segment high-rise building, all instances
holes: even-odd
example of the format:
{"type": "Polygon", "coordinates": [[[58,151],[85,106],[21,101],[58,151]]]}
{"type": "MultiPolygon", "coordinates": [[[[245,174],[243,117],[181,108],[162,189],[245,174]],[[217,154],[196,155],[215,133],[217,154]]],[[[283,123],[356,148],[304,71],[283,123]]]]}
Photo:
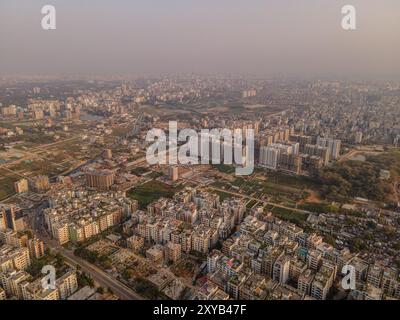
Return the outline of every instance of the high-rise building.
{"type": "Polygon", "coordinates": [[[274,264],[273,269],[273,280],[274,280],[280,283],[284,284],[288,281],[289,277],[290,263],[290,257],[286,256],[280,256],[282,257],[278,258],[274,264]]]}
{"type": "Polygon", "coordinates": [[[170,178],[172,181],[177,181],[179,177],[179,170],[177,166],[173,166],[169,168],[169,172],[170,178]]]}
{"type": "Polygon", "coordinates": [[[107,149],[105,150],[104,151],[104,158],[109,160],[112,159],[112,151],[111,149],[107,149]]]}
{"type": "Polygon", "coordinates": [[[276,170],[278,166],[279,153],[279,149],[269,146],[265,147],[261,147],[260,150],[260,165],[266,167],[266,168],[276,170]]]}
{"type": "Polygon", "coordinates": [[[181,245],[170,242],[168,242],[167,246],[166,244],[165,255],[166,261],[170,261],[174,262],[178,261],[181,257],[181,245]]]}
{"type": "Polygon", "coordinates": [[[25,224],[23,218],[23,213],[20,209],[13,206],[6,205],[2,205],[1,207],[0,205],[0,230],[10,229],[16,231],[23,231],[25,228],[25,224]]]}
{"type": "Polygon", "coordinates": [[[305,153],[311,156],[319,156],[322,160],[324,165],[328,165],[330,153],[327,147],[322,147],[320,146],[307,144],[304,149],[304,153],[305,153]]]}
{"type": "Polygon", "coordinates": [[[0,209],[0,231],[3,231],[7,229],[7,224],[6,219],[5,212],[0,209]]]}
{"type": "Polygon", "coordinates": [[[285,170],[293,170],[298,173],[299,169],[296,163],[296,157],[298,153],[299,147],[299,143],[275,143],[260,148],[260,153],[259,162],[260,166],[266,167],[266,168],[274,170],[280,169],[285,170]]]}
{"type": "Polygon", "coordinates": [[[4,290],[0,287],[0,302],[2,300],[6,300],[6,294],[4,290]]]}
{"type": "Polygon", "coordinates": [[[5,292],[8,296],[17,298],[18,299],[23,299],[22,289],[22,285],[23,283],[27,283],[27,281],[30,277],[30,276],[26,271],[20,270],[8,270],[5,272],[0,272],[0,283],[4,289],[5,292]]]}
{"type": "Polygon", "coordinates": [[[40,278],[32,282],[27,281],[21,284],[23,299],[26,300],[33,300],[37,301],[44,300],[59,300],[59,292],[57,288],[50,289],[45,289],[43,288],[42,279],[40,278]]]}
{"type": "Polygon", "coordinates": [[[27,192],[29,188],[28,184],[28,180],[26,179],[22,179],[14,183],[14,185],[16,193],[23,193],[27,192]]]}
{"type": "Polygon", "coordinates": [[[36,177],[33,180],[32,184],[35,191],[40,193],[48,191],[50,189],[50,185],[49,178],[46,176],[44,175],[40,175],[36,177]]]}
{"type": "Polygon", "coordinates": [[[293,142],[299,142],[299,148],[300,152],[304,152],[306,144],[312,144],[312,137],[310,136],[300,136],[298,141],[296,140],[293,142]]]}
{"type": "Polygon", "coordinates": [[[1,108],[1,115],[5,117],[12,117],[16,115],[17,111],[17,109],[15,105],[9,105],[11,106],[1,108]]]}
{"type": "Polygon", "coordinates": [[[31,257],[38,259],[44,256],[44,245],[43,241],[37,238],[33,238],[28,240],[28,247],[30,254],[31,257]]]}
{"type": "Polygon", "coordinates": [[[355,137],[355,142],[356,144],[360,144],[362,142],[363,134],[361,131],[357,131],[359,132],[356,132],[355,137]]]}
{"type": "Polygon", "coordinates": [[[42,109],[36,109],[35,111],[34,109],[33,116],[35,120],[40,120],[44,118],[44,113],[42,109]]]}
{"type": "Polygon", "coordinates": [[[331,159],[335,160],[339,158],[341,145],[341,140],[328,139],[319,137],[317,139],[317,146],[324,147],[328,148],[330,156],[330,160],[331,159]]]}
{"type": "Polygon", "coordinates": [[[0,275],[2,271],[15,269],[13,270],[23,270],[27,268],[31,265],[31,261],[28,248],[24,247],[19,248],[15,248],[9,245],[5,245],[0,248],[0,275]]]}
{"type": "Polygon", "coordinates": [[[86,173],[86,182],[89,187],[94,188],[100,190],[109,190],[110,188],[114,183],[114,172],[110,170],[99,170],[89,169],[86,173]]]}
{"type": "Polygon", "coordinates": [[[304,294],[309,295],[311,294],[311,289],[315,274],[309,269],[308,269],[300,275],[298,279],[298,285],[297,287],[300,292],[304,294]]]}
{"type": "Polygon", "coordinates": [[[72,295],[72,294],[78,290],[78,285],[76,271],[74,270],[70,270],[62,276],[56,280],[56,287],[58,288],[59,294],[60,299],[65,299],[72,295]]]}

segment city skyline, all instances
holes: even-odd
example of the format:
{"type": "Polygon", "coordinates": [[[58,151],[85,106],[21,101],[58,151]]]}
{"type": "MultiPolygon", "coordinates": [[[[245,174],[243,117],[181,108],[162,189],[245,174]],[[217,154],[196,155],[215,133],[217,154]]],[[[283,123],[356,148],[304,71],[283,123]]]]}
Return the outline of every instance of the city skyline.
{"type": "MultiPolygon", "coordinates": [[[[274,300],[318,301],[400,300],[400,33],[400,0],[142,0],[50,0],[1,0],[0,13],[0,315],[9,301],[77,300],[98,301],[130,300],[129,308],[160,317],[224,316],[257,317],[274,305],[274,300]]],[[[317,315],[306,303],[306,316],[317,315]]]]}

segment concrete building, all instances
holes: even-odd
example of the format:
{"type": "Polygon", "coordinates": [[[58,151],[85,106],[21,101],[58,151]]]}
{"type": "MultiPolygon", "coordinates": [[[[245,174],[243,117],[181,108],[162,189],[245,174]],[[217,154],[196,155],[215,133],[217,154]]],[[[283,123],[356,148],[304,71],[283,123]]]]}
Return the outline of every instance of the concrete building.
{"type": "Polygon", "coordinates": [[[280,283],[284,284],[288,281],[289,277],[290,263],[290,257],[286,256],[283,256],[278,258],[274,264],[273,269],[273,280],[274,280],[280,283]]]}
{"type": "Polygon", "coordinates": [[[181,259],[181,252],[182,254],[181,245],[179,244],[175,244],[171,242],[169,242],[166,246],[165,251],[165,255],[166,261],[176,262],[181,259]]]}
{"type": "Polygon", "coordinates": [[[29,188],[28,180],[26,179],[22,179],[14,183],[14,185],[16,193],[23,193],[28,192],[29,188]]]}
{"type": "Polygon", "coordinates": [[[56,280],[56,286],[58,290],[60,299],[64,300],[66,299],[78,290],[78,285],[76,272],[75,270],[71,270],[67,272],[64,275],[57,279],[56,280]]]}
{"type": "Polygon", "coordinates": [[[3,230],[8,229],[6,228],[16,231],[23,231],[25,228],[25,222],[24,224],[23,214],[22,210],[12,205],[0,205],[0,231],[3,230]]]}
{"type": "Polygon", "coordinates": [[[48,177],[44,175],[40,175],[40,176],[35,177],[32,182],[32,186],[35,191],[40,193],[47,192],[50,188],[50,184],[49,179],[48,177]]]}
{"type": "Polygon", "coordinates": [[[86,182],[88,187],[94,188],[98,190],[109,190],[114,183],[114,172],[113,172],[109,170],[96,170],[92,169],[87,171],[85,175],[86,177],[86,182]]]}
{"type": "Polygon", "coordinates": [[[43,241],[37,238],[32,238],[34,239],[29,239],[27,242],[27,244],[29,251],[31,257],[37,259],[38,259],[44,256],[44,245],[43,241]]]}

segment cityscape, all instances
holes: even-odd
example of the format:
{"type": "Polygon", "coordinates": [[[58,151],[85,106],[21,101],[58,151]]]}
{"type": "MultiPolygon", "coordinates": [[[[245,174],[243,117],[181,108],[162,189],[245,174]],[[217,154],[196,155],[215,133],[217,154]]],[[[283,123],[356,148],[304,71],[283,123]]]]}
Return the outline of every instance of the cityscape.
{"type": "Polygon", "coordinates": [[[117,72],[111,75],[0,75],[0,300],[244,300],[400,300],[400,81],[389,77],[383,79],[303,76],[242,76],[220,72],[178,72],[172,73],[122,75],[117,72]]]}

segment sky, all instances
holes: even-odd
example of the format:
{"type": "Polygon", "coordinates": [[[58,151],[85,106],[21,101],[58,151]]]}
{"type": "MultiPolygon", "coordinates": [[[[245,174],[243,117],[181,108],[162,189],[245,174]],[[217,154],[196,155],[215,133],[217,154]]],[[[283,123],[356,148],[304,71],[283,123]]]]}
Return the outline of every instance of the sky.
{"type": "Polygon", "coordinates": [[[202,74],[229,74],[268,77],[279,75],[302,77],[328,76],[335,77],[357,77],[400,78],[400,0],[44,0],[0,0],[0,75],[14,75],[119,74],[197,73],[202,74]],[[57,30],[45,31],[41,28],[41,7],[48,4],[55,5],[57,16],[57,30]],[[348,4],[354,5],[357,11],[357,31],[346,31],[341,28],[342,6],[348,4]]]}

